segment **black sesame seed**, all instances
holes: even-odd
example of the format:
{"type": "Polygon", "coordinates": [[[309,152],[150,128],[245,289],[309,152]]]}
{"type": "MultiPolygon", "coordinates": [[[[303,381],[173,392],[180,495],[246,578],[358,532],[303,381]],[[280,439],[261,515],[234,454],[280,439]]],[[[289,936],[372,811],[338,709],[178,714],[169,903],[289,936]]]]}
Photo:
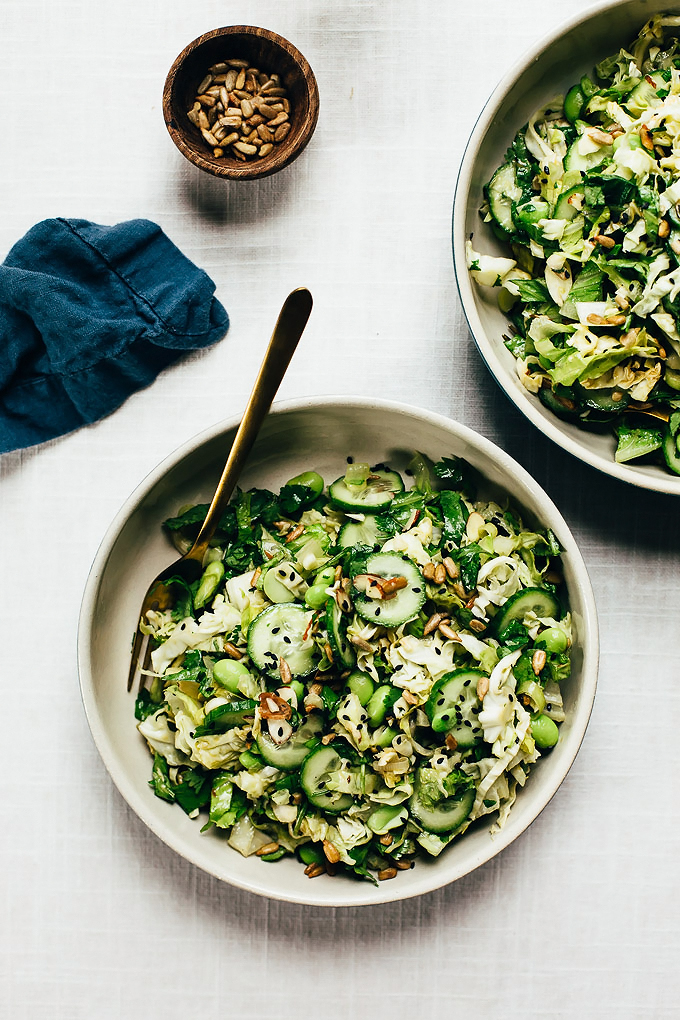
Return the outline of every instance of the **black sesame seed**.
{"type": "Polygon", "coordinates": [[[274,629],[273,627],[271,632],[272,634],[276,634],[280,631],[280,627],[275,627],[274,629]]]}
{"type": "Polygon", "coordinates": [[[295,572],[290,572],[289,577],[290,580],[293,581],[295,580],[295,572]]]}
{"type": "Polygon", "coordinates": [[[348,456],[346,459],[346,461],[348,464],[352,464],[354,462],[354,458],[352,456],[348,456]]]}
{"type": "Polygon", "coordinates": [[[376,617],[380,615],[381,611],[380,607],[377,607],[375,611],[375,615],[376,617]]]}
{"type": "Polygon", "coordinates": [[[417,593],[417,594],[421,593],[421,590],[423,590],[419,587],[413,587],[412,589],[413,593],[417,593]]]}
{"type": "Polygon", "coordinates": [[[447,713],[441,716],[442,721],[447,722],[450,720],[450,715],[451,714],[447,713]]]}
{"type": "Polygon", "coordinates": [[[471,728],[472,727],[472,723],[469,719],[465,719],[463,724],[471,728]]]}
{"type": "Polygon", "coordinates": [[[470,686],[471,680],[469,679],[465,681],[464,682],[463,686],[466,687],[470,686]]]}
{"type": "Polygon", "coordinates": [[[445,698],[443,697],[441,697],[436,703],[436,704],[438,707],[442,706],[445,702],[445,698]]]}
{"type": "Polygon", "coordinates": [[[287,635],[284,635],[283,637],[283,641],[288,644],[292,643],[291,642],[291,638],[287,635]]]}
{"type": "Polygon", "coordinates": [[[439,647],[435,647],[435,649],[434,649],[436,654],[441,655],[441,650],[439,647]]]}
{"type": "Polygon", "coordinates": [[[460,694],[459,699],[457,699],[461,702],[465,702],[466,699],[464,694],[460,694]]]}
{"type": "Polygon", "coordinates": [[[349,715],[347,714],[343,714],[340,718],[344,721],[349,721],[350,719],[349,715]]]}

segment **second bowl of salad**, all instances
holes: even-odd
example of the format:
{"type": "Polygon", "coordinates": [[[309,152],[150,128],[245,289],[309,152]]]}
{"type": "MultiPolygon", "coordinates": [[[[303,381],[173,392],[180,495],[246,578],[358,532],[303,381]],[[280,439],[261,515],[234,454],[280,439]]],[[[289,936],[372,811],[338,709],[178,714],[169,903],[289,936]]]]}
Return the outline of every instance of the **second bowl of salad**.
{"type": "Polygon", "coordinates": [[[148,614],[144,623],[155,648],[141,688],[126,692],[131,638],[148,581],[193,541],[236,426],[218,425],[168,458],[125,504],[97,555],[84,600],[79,641],[82,693],[97,746],[123,796],[153,831],[191,862],[236,885],[273,897],[327,905],[374,903],[416,895],[450,882],[488,860],[517,837],[546,805],[566,775],[585,732],[596,686],[597,627],[589,579],[574,540],[556,508],[523,469],[484,438],[442,417],[393,403],[338,398],[281,405],[268,417],[240,486],[214,538],[200,581],[189,588],[178,583],[174,610],[148,614]]]}
{"type": "Polygon", "coordinates": [[[496,88],[472,135],[460,171],[454,211],[454,257],[458,284],[470,328],[488,367],[513,401],[542,431],[574,455],[614,477],[654,490],[680,494],[680,33],[680,7],[634,1],[607,5],[576,19],[538,47],[496,88]]]}

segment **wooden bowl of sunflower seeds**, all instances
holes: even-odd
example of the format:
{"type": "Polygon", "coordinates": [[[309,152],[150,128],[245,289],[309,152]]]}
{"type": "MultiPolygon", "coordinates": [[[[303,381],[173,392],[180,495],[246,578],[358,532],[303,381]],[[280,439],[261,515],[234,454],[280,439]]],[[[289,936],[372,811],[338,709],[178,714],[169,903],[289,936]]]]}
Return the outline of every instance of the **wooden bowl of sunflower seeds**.
{"type": "Polygon", "coordinates": [[[297,158],[311,139],[318,119],[319,103],[318,87],[312,69],[302,54],[286,39],[265,29],[249,26],[229,26],[210,31],[189,44],[175,60],[167,76],[163,96],[163,114],[170,136],[181,153],[197,167],[213,175],[232,180],[253,180],[276,173],[297,158]]]}

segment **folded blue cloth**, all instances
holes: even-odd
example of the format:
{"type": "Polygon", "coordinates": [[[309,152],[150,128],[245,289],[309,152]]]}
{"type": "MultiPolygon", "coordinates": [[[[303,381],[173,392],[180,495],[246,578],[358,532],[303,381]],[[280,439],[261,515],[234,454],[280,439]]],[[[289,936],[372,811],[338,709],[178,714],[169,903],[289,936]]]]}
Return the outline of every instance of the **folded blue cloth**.
{"type": "Polygon", "coordinates": [[[225,309],[214,296],[214,282],[182,254],[157,225],[147,220],[134,220],[109,227],[85,221],[58,218],[39,222],[12,248],[0,269],[0,453],[39,443],[91,423],[115,410],[129,395],[152,382],[158,373],[188,351],[212,344],[225,334],[229,321],[225,309]]]}

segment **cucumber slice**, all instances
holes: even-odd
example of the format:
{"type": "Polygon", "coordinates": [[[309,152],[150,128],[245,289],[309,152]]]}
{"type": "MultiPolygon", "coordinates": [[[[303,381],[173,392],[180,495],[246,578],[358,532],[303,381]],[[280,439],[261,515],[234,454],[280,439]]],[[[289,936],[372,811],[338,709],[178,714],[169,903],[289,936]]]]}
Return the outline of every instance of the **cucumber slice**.
{"type": "Polygon", "coordinates": [[[368,557],[366,561],[366,573],[382,578],[405,577],[407,582],[406,587],[400,590],[390,599],[371,599],[356,589],[354,595],[354,604],[356,612],[362,619],[387,627],[396,627],[410,620],[417,615],[426,598],[425,585],[421,572],[412,561],[395,552],[377,552],[368,557]]]}
{"type": "Polygon", "coordinates": [[[352,669],[356,663],[356,656],[354,648],[347,638],[346,633],[346,623],[341,610],[335,598],[330,598],[327,604],[326,613],[326,626],[335,664],[339,664],[345,669],[352,669]]]}
{"type": "Polygon", "coordinates": [[[471,668],[461,668],[446,674],[435,683],[425,707],[425,710],[431,721],[433,732],[450,734],[456,740],[459,748],[466,749],[474,746],[483,740],[483,729],[478,720],[478,716],[483,706],[477,695],[476,689],[479,679],[485,675],[482,670],[471,668]]]}
{"type": "Polygon", "coordinates": [[[575,171],[586,172],[601,164],[612,156],[612,146],[603,146],[593,152],[582,154],[578,151],[578,146],[580,139],[577,138],[569,148],[565,156],[564,163],[564,167],[565,171],[575,171]]]}
{"type": "Polygon", "coordinates": [[[528,612],[533,611],[538,617],[559,619],[561,614],[560,605],[556,597],[546,589],[532,587],[521,590],[512,596],[500,608],[493,619],[493,632],[502,641],[503,632],[512,621],[517,620],[521,622],[528,612]]]}
{"type": "Polygon", "coordinates": [[[522,199],[522,189],[517,183],[514,163],[510,162],[501,166],[494,174],[489,183],[487,190],[487,195],[491,214],[499,226],[509,233],[515,233],[515,228],[512,215],[512,205],[522,199]]]}
{"type": "Polygon", "coordinates": [[[573,401],[556,394],[552,387],[548,386],[542,386],[538,394],[541,403],[560,419],[573,422],[579,419],[578,411],[573,401]]]}
{"type": "Polygon", "coordinates": [[[276,768],[284,770],[298,769],[310,752],[307,742],[320,734],[323,727],[322,718],[317,714],[312,714],[298,729],[286,743],[279,746],[263,730],[258,734],[256,741],[259,752],[266,763],[276,768]]]}
{"type": "Polygon", "coordinates": [[[586,98],[580,85],[576,83],[567,93],[564,102],[564,111],[566,119],[573,125],[579,117],[586,102],[586,98]]]}
{"type": "Polygon", "coordinates": [[[283,603],[269,607],[259,614],[250,626],[248,634],[248,654],[259,670],[272,676],[279,674],[279,657],[285,658],[293,677],[303,677],[312,672],[316,665],[316,644],[308,634],[313,613],[308,609],[294,603],[283,603]]]}
{"type": "Polygon", "coordinates": [[[568,221],[574,218],[579,214],[579,210],[576,205],[569,201],[577,195],[584,197],[584,186],[578,183],[561,194],[556,204],[554,212],[554,218],[568,221]]]}
{"type": "Polygon", "coordinates": [[[382,540],[386,537],[379,526],[375,516],[371,514],[367,514],[362,522],[349,520],[342,526],[338,534],[337,543],[341,548],[348,548],[358,545],[362,545],[374,547],[380,544],[382,540]]]}
{"type": "Polygon", "coordinates": [[[331,483],[328,490],[331,501],[334,505],[342,509],[361,512],[375,512],[388,506],[396,493],[404,490],[404,484],[399,473],[383,469],[372,470],[366,485],[362,486],[350,486],[346,484],[344,476],[331,483]]]}
{"type": "Polygon", "coordinates": [[[674,436],[668,431],[663,439],[662,448],[663,454],[668,468],[674,473],[680,475],[680,450],[678,442],[678,435],[674,436]]]}
{"type": "Polygon", "coordinates": [[[586,388],[576,382],[573,388],[580,410],[585,409],[614,414],[621,413],[631,401],[628,391],[616,388],[600,389],[595,390],[586,388]]]}
{"type": "Polygon", "coordinates": [[[415,790],[409,802],[410,815],[425,829],[433,833],[451,832],[459,828],[469,816],[475,800],[475,792],[474,788],[466,790],[459,794],[446,798],[433,805],[423,799],[419,785],[417,780],[415,790]]]}
{"type": "Polygon", "coordinates": [[[339,754],[330,745],[313,751],[307,756],[302,765],[300,775],[301,785],[307,797],[313,805],[327,812],[338,813],[346,810],[352,805],[352,797],[348,794],[344,794],[326,789],[326,782],[331,774],[340,770],[342,762],[339,754]]]}
{"type": "Polygon", "coordinates": [[[647,108],[660,105],[660,100],[669,92],[669,82],[665,80],[660,72],[645,75],[629,94],[623,104],[637,119],[647,108]],[[662,96],[657,95],[661,90],[662,96]]]}
{"type": "Polygon", "coordinates": [[[540,199],[532,199],[513,207],[512,217],[517,231],[527,234],[531,238],[540,243],[544,240],[538,221],[550,217],[550,208],[547,202],[540,199]]]}

